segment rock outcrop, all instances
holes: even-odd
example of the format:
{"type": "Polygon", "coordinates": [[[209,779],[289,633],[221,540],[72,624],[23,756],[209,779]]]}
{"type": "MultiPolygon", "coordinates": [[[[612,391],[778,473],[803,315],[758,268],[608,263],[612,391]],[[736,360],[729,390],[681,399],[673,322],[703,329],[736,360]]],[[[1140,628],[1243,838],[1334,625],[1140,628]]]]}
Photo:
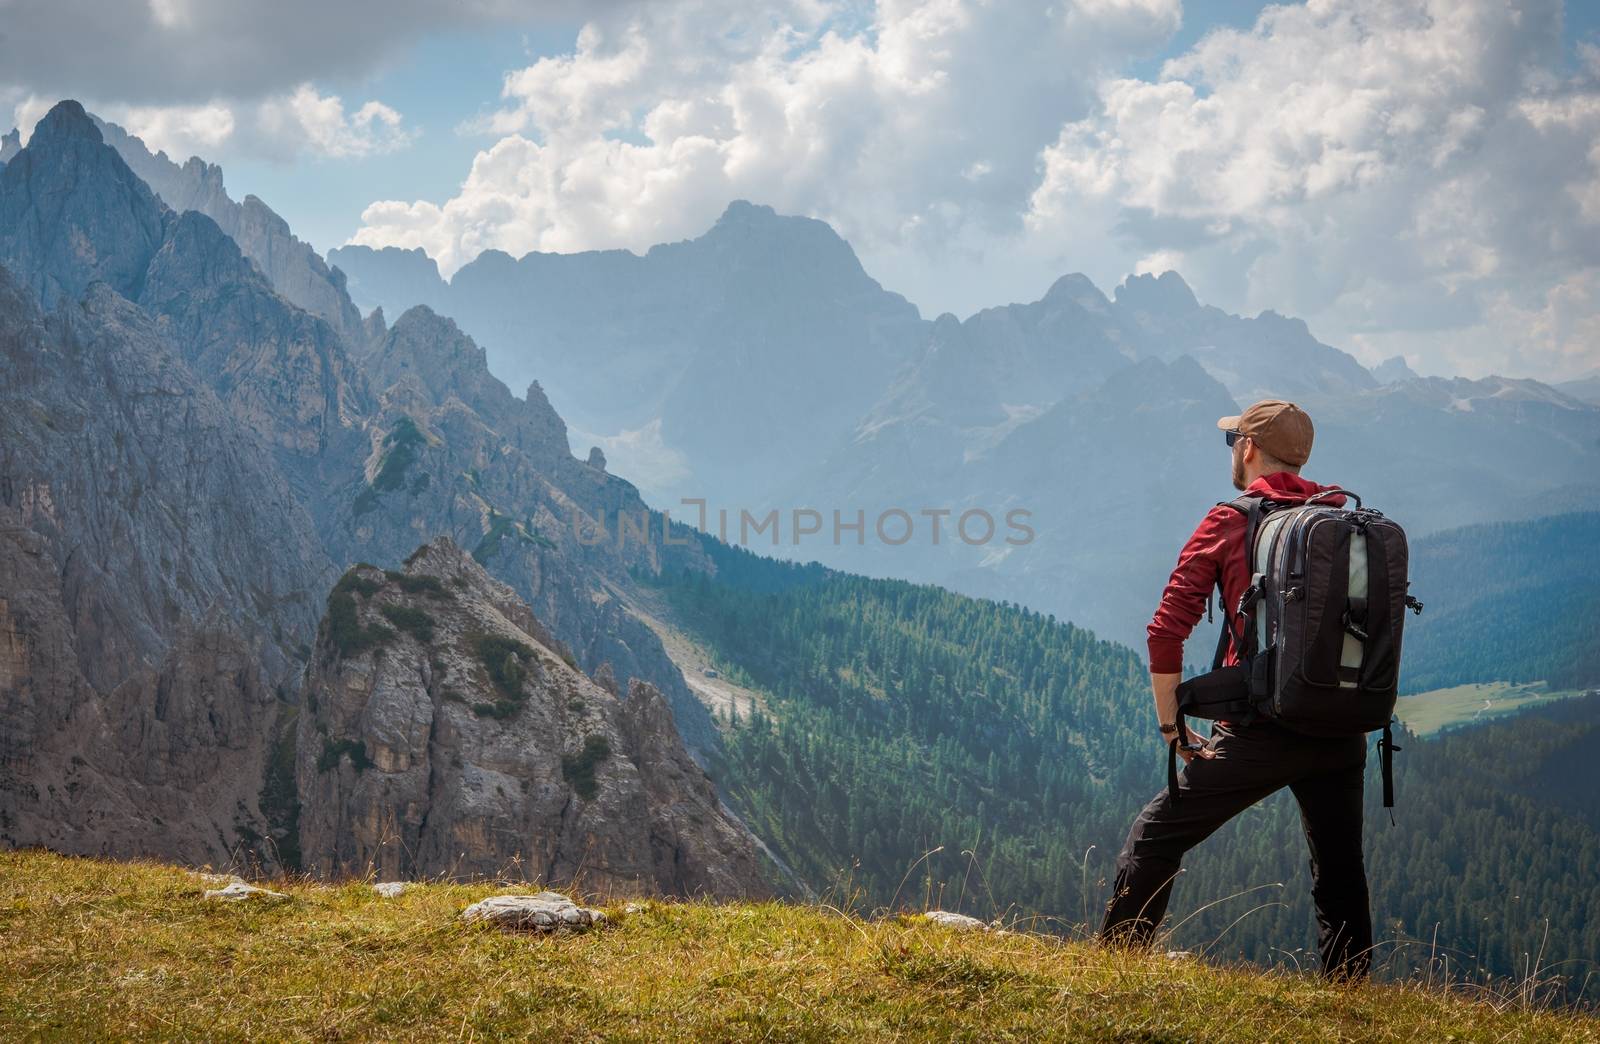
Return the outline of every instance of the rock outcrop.
{"type": "Polygon", "coordinates": [[[684,750],[663,697],[649,684],[635,683],[624,700],[584,676],[521,600],[443,537],[416,550],[402,572],[355,566],[333,589],[307,680],[297,755],[303,860],[308,870],[328,875],[377,873],[382,878],[506,876],[613,892],[732,896],[766,894],[752,837],[722,806],[710,781],[684,750]]]}
{"type": "Polygon", "coordinates": [[[421,541],[438,534],[449,535],[497,577],[507,582],[573,651],[580,666],[591,673],[609,663],[618,677],[647,679],[666,695],[685,740],[702,755],[715,743],[714,726],[649,628],[623,609],[614,588],[627,585],[631,568],[654,572],[676,555],[676,568],[697,562],[698,548],[663,546],[660,524],[630,483],[590,467],[570,454],[566,426],[535,382],[520,400],[489,372],[483,351],[450,320],[420,306],[407,311],[358,361],[379,396],[363,458],[346,469],[357,481],[342,488],[327,509],[325,530],[342,560],[397,563],[421,541]],[[627,540],[618,531],[623,519],[633,527],[627,540]]]}
{"type": "Polygon", "coordinates": [[[202,898],[232,902],[255,901],[283,901],[291,899],[289,895],[252,885],[242,881],[236,881],[217,889],[206,890],[202,898]]]}

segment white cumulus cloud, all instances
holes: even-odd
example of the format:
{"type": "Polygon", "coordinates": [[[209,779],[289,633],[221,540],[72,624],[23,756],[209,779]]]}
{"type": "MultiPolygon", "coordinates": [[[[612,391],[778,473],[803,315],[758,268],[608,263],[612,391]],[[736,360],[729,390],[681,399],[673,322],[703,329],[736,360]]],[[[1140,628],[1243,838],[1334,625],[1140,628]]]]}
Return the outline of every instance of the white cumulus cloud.
{"type": "Polygon", "coordinates": [[[410,143],[412,136],[403,125],[401,114],[389,106],[377,101],[369,101],[347,114],[343,101],[336,95],[321,95],[311,84],[302,84],[287,96],[268,99],[260,104],[255,114],[257,136],[266,147],[281,149],[291,154],[303,149],[314,154],[333,157],[353,157],[393,151],[410,143]]]}
{"type": "Polygon", "coordinates": [[[1039,236],[1055,235],[1115,211],[1120,234],[1141,254],[1182,247],[1193,277],[1251,309],[1272,307],[1305,315],[1321,335],[1371,356],[1415,349],[1434,366],[1558,376],[1594,366],[1600,346],[1553,332],[1573,325],[1553,319],[1537,328],[1502,319],[1548,312],[1553,289],[1600,262],[1600,81],[1595,68],[1563,74],[1560,0],[1312,0],[1304,5],[1269,7],[1250,31],[1218,30],[1165,66],[1156,81],[1120,78],[1102,84],[1097,112],[1068,124],[1043,156],[1043,177],[1029,204],[1029,227],[1039,236]]]}
{"type": "MultiPolygon", "coordinates": [[[[210,158],[225,145],[235,153],[289,162],[299,157],[355,158],[396,151],[410,145],[416,136],[396,109],[373,99],[348,112],[340,96],[322,94],[311,84],[302,84],[290,93],[247,104],[219,99],[196,105],[140,106],[86,99],[86,107],[97,116],[124,127],[154,151],[163,151],[180,162],[192,154],[210,158]]],[[[55,101],[29,93],[12,102],[14,122],[25,144],[37,122],[55,101]]]]}
{"type": "Polygon", "coordinates": [[[483,123],[502,138],[478,154],[457,196],[444,201],[380,201],[367,208],[355,243],[424,247],[448,274],[489,247],[511,252],[645,246],[702,231],[732,198],[745,197],[829,220],[862,249],[901,245],[932,252],[975,230],[1014,231],[1037,177],[1036,158],[1064,120],[1087,112],[1094,83],[1129,57],[1162,43],[1181,21],[1179,0],[1087,0],[1049,5],[949,0],[883,0],[868,11],[814,0],[753,4],[736,0],[698,0],[688,3],[615,9],[586,24],[570,54],[545,58],[506,77],[501,108],[483,123]]]}
{"type": "Polygon", "coordinates": [[[139,138],[153,151],[165,151],[171,156],[182,158],[192,155],[209,155],[233,136],[236,124],[234,113],[227,104],[213,102],[204,105],[186,106],[112,106],[94,111],[102,118],[118,124],[139,138]]]}

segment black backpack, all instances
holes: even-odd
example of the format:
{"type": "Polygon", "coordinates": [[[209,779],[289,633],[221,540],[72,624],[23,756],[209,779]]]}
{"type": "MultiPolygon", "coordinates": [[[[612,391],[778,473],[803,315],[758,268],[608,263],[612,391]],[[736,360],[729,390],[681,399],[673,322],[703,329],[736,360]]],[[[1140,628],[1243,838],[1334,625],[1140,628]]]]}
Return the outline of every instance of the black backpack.
{"type": "Polygon", "coordinates": [[[1247,517],[1245,548],[1251,581],[1236,607],[1227,613],[1211,671],[1179,685],[1179,737],[1169,748],[1169,785],[1175,799],[1177,744],[1189,742],[1183,716],[1246,722],[1263,716],[1297,732],[1328,737],[1361,735],[1379,729],[1385,807],[1393,807],[1392,754],[1396,751],[1390,726],[1396,702],[1405,610],[1420,613],[1423,605],[1408,593],[1408,546],[1403,528],[1347,490],[1328,490],[1292,506],[1249,495],[1224,504],[1247,517]],[[1354,500],[1356,508],[1333,507],[1322,501],[1337,494],[1354,500]],[[1231,635],[1239,655],[1238,665],[1222,666],[1231,635]]]}

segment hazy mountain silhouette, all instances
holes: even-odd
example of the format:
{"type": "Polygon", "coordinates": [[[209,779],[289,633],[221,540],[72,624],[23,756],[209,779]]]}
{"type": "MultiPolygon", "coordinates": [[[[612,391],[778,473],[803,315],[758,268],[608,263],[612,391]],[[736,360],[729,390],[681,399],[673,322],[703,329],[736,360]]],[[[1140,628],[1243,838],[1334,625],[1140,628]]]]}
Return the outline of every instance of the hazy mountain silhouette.
{"type": "Polygon", "coordinates": [[[345,246],[329,256],[352,276],[351,290],[364,306],[382,305],[390,314],[426,302],[451,315],[487,349],[492,367],[513,384],[536,377],[576,429],[601,437],[613,466],[628,474],[630,459],[655,461],[654,474],[635,474],[646,489],[672,499],[679,495],[751,496],[771,485],[772,461],[806,458],[850,428],[922,341],[926,327],[911,304],[883,289],[864,272],[849,246],[821,221],[779,216],[769,208],[735,201],[704,236],[654,247],[642,256],[623,251],[527,255],[519,260],[491,250],[460,270],[449,283],[429,283],[431,263],[413,253],[345,246]]]}

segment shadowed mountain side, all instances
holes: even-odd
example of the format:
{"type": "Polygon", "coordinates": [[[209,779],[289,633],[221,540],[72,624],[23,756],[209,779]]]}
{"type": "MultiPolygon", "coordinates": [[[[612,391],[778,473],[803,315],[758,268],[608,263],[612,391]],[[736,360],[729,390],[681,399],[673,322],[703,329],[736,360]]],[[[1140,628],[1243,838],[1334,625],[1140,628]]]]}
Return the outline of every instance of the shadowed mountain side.
{"type": "Polygon", "coordinates": [[[150,189],[130,173],[113,151],[104,147],[94,123],[77,102],[63,102],[52,109],[37,125],[29,147],[17,153],[0,173],[0,258],[48,311],[64,300],[74,302],[91,283],[102,280],[124,296],[135,296],[150,259],[163,242],[169,218],[150,189]]]}
{"type": "Polygon", "coordinates": [[[163,341],[156,323],[101,283],[80,302],[46,317],[0,267],[0,572],[0,701],[6,725],[0,744],[0,840],[87,854],[149,854],[201,863],[253,855],[272,864],[275,854],[254,844],[274,831],[259,802],[281,686],[292,690],[299,663],[297,643],[314,629],[320,596],[334,573],[309,517],[280,476],[269,453],[163,341]]]}
{"type": "Polygon", "coordinates": [[[310,246],[293,236],[286,222],[257,197],[248,194],[242,202],[233,201],[225,191],[222,168],[192,156],[180,166],[162,152],[152,154],[142,141],[119,126],[91,116],[106,143],[116,150],[132,171],[176,213],[193,210],[207,215],[225,232],[285,299],[326,321],[353,346],[361,341],[362,318],[346,292],[343,274],[329,267],[310,246]]]}

